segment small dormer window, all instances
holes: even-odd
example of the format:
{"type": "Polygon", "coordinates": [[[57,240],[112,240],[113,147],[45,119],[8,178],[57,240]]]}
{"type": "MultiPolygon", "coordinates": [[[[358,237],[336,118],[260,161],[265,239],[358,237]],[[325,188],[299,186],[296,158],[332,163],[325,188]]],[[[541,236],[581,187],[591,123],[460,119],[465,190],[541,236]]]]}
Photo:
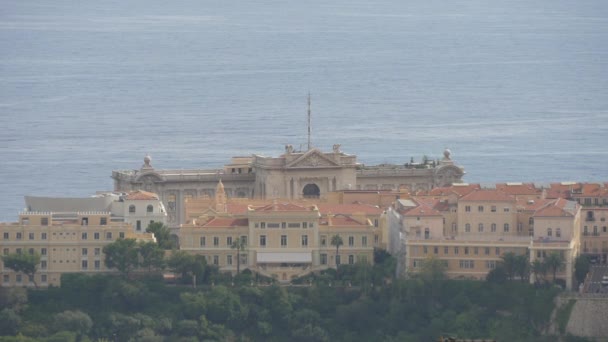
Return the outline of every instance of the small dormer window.
{"type": "Polygon", "coordinates": [[[129,213],[134,213],[136,212],[136,208],[135,205],[130,205],[129,208],[129,213]]]}
{"type": "Polygon", "coordinates": [[[148,205],[147,207],[147,211],[148,213],[152,213],[153,211],[153,205],[148,205]]]}

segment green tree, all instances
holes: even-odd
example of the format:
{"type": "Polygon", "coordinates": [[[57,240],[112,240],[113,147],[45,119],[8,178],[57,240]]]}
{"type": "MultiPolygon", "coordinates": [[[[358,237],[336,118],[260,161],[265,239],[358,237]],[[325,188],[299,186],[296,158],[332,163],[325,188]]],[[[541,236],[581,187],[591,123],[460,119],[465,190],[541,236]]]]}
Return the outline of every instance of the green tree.
{"type": "Polygon", "coordinates": [[[511,252],[506,252],[508,253],[503,254],[501,258],[502,258],[502,262],[503,266],[508,278],[508,280],[513,280],[514,277],[516,273],[517,263],[517,258],[515,253],[511,252]]]}
{"type": "Polygon", "coordinates": [[[535,282],[538,283],[542,281],[544,282],[546,277],[547,269],[547,265],[542,261],[538,259],[537,259],[532,262],[530,266],[531,270],[535,277],[535,282]]]}
{"type": "Polygon", "coordinates": [[[545,258],[544,262],[546,265],[549,271],[551,271],[553,275],[553,281],[554,283],[556,279],[556,275],[557,271],[562,270],[565,265],[565,260],[562,254],[557,252],[552,252],[545,258]]]}
{"type": "Polygon", "coordinates": [[[103,251],[105,255],[105,263],[108,268],[114,268],[121,272],[123,276],[128,277],[131,271],[139,265],[138,258],[138,251],[136,239],[119,239],[103,247],[103,251]]]}
{"type": "Polygon", "coordinates": [[[574,267],[575,269],[575,277],[577,280],[579,284],[584,282],[585,279],[590,269],[590,262],[587,256],[581,255],[580,255],[576,258],[574,267]]]}
{"type": "Polygon", "coordinates": [[[37,271],[38,264],[40,264],[40,255],[35,252],[31,254],[21,253],[16,253],[7,255],[2,257],[5,267],[9,268],[16,272],[20,272],[28,276],[31,281],[32,281],[36,288],[38,287],[34,276],[37,271]]]}
{"type": "Polygon", "coordinates": [[[342,238],[337,234],[331,237],[330,245],[331,243],[331,245],[336,247],[336,268],[339,264],[339,249],[344,243],[342,238]]]}
{"type": "Polygon", "coordinates": [[[146,229],[146,232],[153,233],[159,246],[164,249],[173,249],[176,247],[174,242],[171,237],[170,229],[165,225],[161,222],[154,222],[150,223],[146,229]]]}
{"type": "Polygon", "coordinates": [[[137,246],[141,257],[141,261],[140,266],[148,269],[149,272],[155,269],[159,270],[164,268],[165,264],[164,256],[165,252],[159,245],[153,242],[149,241],[150,242],[140,241],[137,246]]]}
{"type": "Polygon", "coordinates": [[[426,284],[432,284],[436,283],[445,279],[445,272],[447,268],[443,260],[431,256],[423,260],[421,267],[420,276],[426,284]]]}
{"type": "Polygon", "coordinates": [[[192,277],[192,283],[195,288],[196,285],[196,278],[202,279],[204,277],[206,269],[206,260],[204,256],[200,255],[194,256],[184,251],[174,251],[169,258],[167,262],[168,267],[174,272],[181,274],[182,279],[187,279],[188,275],[192,277]]]}
{"type": "Polygon", "coordinates": [[[240,272],[240,263],[241,251],[245,250],[246,248],[246,243],[244,239],[240,238],[236,238],[233,242],[231,246],[232,249],[236,249],[237,251],[236,257],[237,265],[237,276],[240,272]]]}
{"type": "Polygon", "coordinates": [[[63,331],[69,331],[77,334],[77,339],[80,340],[84,336],[88,334],[92,327],[93,323],[89,315],[81,311],[75,310],[77,311],[65,311],[55,315],[53,326],[56,332],[63,331]]]}
{"type": "Polygon", "coordinates": [[[530,267],[528,259],[528,256],[525,254],[520,254],[515,256],[514,264],[515,268],[515,274],[520,277],[521,282],[524,282],[529,279],[530,267]]]}
{"type": "Polygon", "coordinates": [[[14,309],[4,308],[0,313],[0,335],[14,335],[18,331],[23,319],[21,317],[14,309]]]}

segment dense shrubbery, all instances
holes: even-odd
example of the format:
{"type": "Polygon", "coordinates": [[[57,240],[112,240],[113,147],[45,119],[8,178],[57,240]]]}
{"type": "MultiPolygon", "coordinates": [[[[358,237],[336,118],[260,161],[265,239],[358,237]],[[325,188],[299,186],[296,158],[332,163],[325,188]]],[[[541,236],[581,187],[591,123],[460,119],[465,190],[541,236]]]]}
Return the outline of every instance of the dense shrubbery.
{"type": "MultiPolygon", "coordinates": [[[[375,266],[353,265],[298,280],[303,286],[282,287],[277,285],[257,286],[261,279],[246,270],[233,279],[210,269],[205,276],[206,284],[198,287],[165,285],[159,277],[131,279],[125,277],[72,275],[63,276],[61,288],[26,292],[22,289],[13,289],[4,293],[0,315],[0,334],[14,337],[0,337],[0,341],[184,341],[221,340],[248,341],[260,340],[271,341],[293,340],[298,341],[431,341],[443,334],[471,338],[495,338],[499,340],[538,341],[545,330],[553,307],[553,299],[559,290],[554,288],[540,289],[518,282],[501,283],[445,280],[436,274],[426,274],[406,280],[393,279],[394,260],[387,255],[377,255],[375,266]]],[[[429,267],[430,272],[438,271],[429,267]]]]}

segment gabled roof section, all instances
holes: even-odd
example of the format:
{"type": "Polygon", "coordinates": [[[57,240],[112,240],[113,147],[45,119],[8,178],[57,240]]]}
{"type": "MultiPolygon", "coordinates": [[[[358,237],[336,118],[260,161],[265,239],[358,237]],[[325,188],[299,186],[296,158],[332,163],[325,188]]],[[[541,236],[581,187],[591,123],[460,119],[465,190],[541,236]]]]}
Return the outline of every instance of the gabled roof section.
{"type": "Polygon", "coordinates": [[[550,202],[546,205],[538,210],[534,213],[533,217],[571,217],[575,216],[577,211],[579,207],[577,203],[573,201],[569,201],[562,198],[560,198],[550,202]]]}
{"type": "Polygon", "coordinates": [[[287,168],[299,168],[303,167],[307,168],[312,167],[321,167],[325,166],[332,167],[340,165],[323,154],[324,153],[318,149],[314,148],[305,153],[301,156],[286,165],[287,168]]]}
{"type": "Polygon", "coordinates": [[[445,211],[449,211],[450,210],[450,206],[447,200],[446,199],[428,198],[420,197],[416,197],[415,200],[417,203],[430,207],[435,210],[439,212],[445,211]]]}
{"type": "Polygon", "coordinates": [[[318,204],[319,212],[324,215],[329,213],[340,214],[346,214],[363,213],[367,215],[379,215],[384,211],[378,207],[367,204],[318,204]]]}
{"type": "Polygon", "coordinates": [[[128,193],[124,198],[126,200],[157,200],[159,199],[158,195],[154,193],[141,190],[136,190],[138,191],[133,191],[128,193]]]}
{"type": "Polygon", "coordinates": [[[215,217],[210,220],[201,226],[208,228],[216,228],[237,227],[248,227],[249,223],[248,219],[244,218],[231,218],[215,217]]]}
{"type": "Polygon", "coordinates": [[[283,212],[303,212],[301,211],[308,212],[314,210],[315,206],[306,207],[298,205],[291,203],[281,203],[276,202],[260,207],[255,208],[251,206],[248,208],[256,212],[274,212],[278,211],[283,212]]]}
{"type": "Polygon", "coordinates": [[[361,222],[348,215],[341,214],[333,215],[329,215],[325,216],[320,219],[319,224],[325,226],[343,227],[362,226],[366,226],[369,224],[366,222],[361,222]]]}
{"type": "Polygon", "coordinates": [[[425,204],[420,205],[404,212],[403,215],[407,217],[431,217],[435,216],[442,217],[442,214],[437,210],[430,206],[425,204]]]}
{"type": "Polygon", "coordinates": [[[459,201],[470,201],[474,202],[479,201],[504,202],[515,202],[515,198],[499,190],[491,189],[477,189],[462,197],[459,201]]]}
{"type": "Polygon", "coordinates": [[[542,191],[541,189],[537,189],[533,183],[496,183],[496,189],[501,191],[509,195],[539,195],[542,191]]]}

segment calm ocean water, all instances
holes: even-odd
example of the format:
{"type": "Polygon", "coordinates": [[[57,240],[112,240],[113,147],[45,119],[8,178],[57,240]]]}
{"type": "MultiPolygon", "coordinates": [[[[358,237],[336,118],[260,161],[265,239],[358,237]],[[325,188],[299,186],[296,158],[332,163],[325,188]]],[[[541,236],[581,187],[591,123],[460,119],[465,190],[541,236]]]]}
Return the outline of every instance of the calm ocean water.
{"type": "Polygon", "coordinates": [[[403,162],[426,155],[438,158],[446,146],[452,149],[454,159],[467,168],[466,182],[530,181],[543,182],[570,180],[608,181],[608,2],[604,0],[502,0],[406,1],[402,0],[262,1],[171,1],[149,0],[122,1],[2,0],[0,12],[0,221],[14,220],[23,205],[23,195],[87,196],[97,190],[112,189],[111,170],[139,168],[144,155],[150,152],[155,168],[221,167],[232,155],[280,154],[286,142],[298,146],[306,142],[306,93],[312,92],[314,145],[327,149],[339,142],[345,152],[357,154],[362,163],[403,162]]]}

